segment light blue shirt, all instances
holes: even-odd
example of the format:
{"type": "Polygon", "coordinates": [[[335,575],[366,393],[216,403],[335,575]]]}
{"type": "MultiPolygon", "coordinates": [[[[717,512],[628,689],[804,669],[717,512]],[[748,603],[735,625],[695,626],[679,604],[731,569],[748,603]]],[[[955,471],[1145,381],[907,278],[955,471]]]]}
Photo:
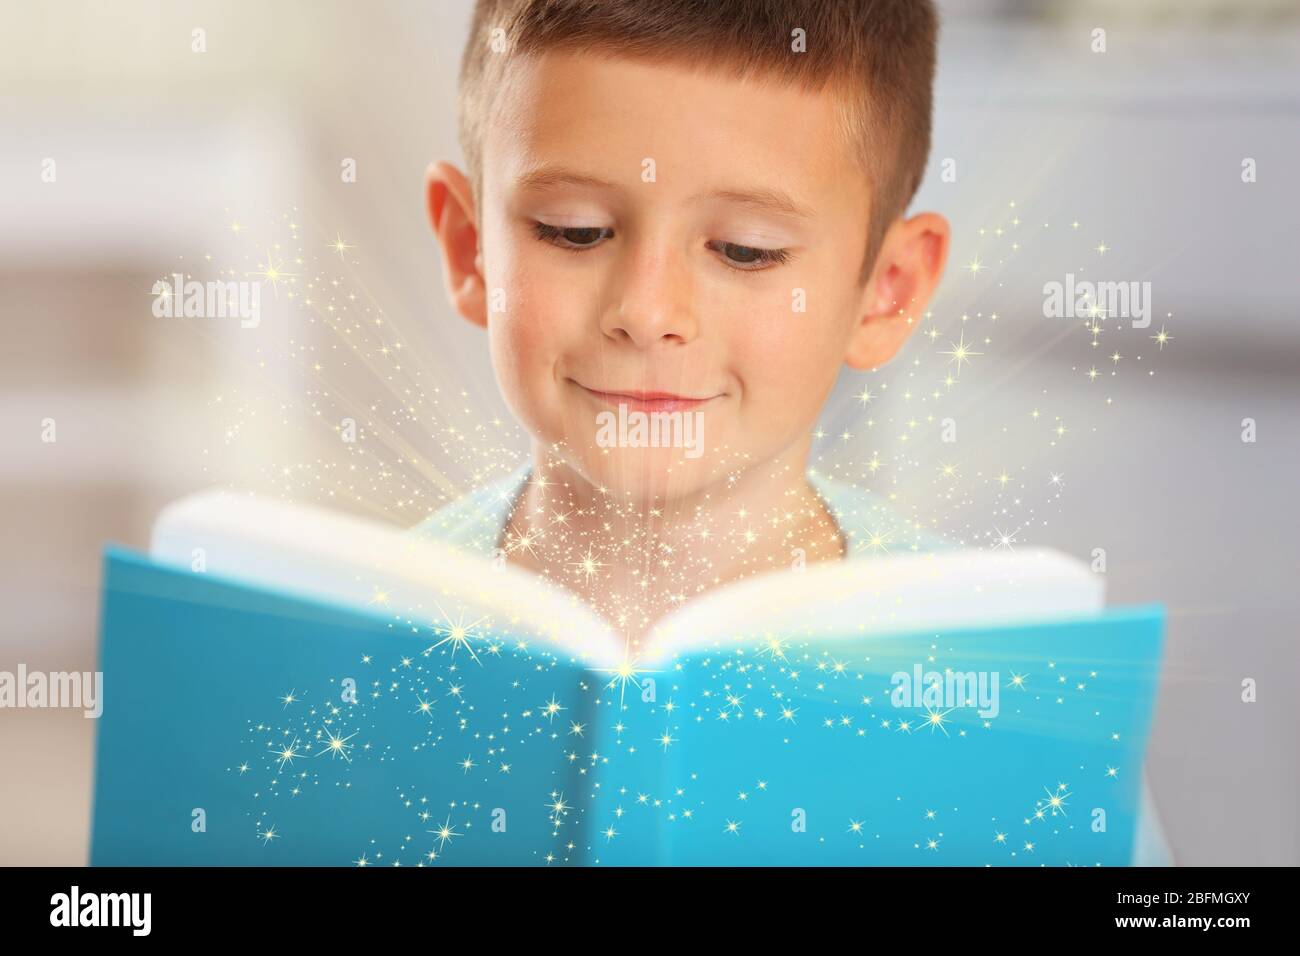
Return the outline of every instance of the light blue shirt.
{"type": "MultiPolygon", "coordinates": [[[[412,529],[413,534],[438,540],[487,556],[495,554],[504,528],[531,473],[531,462],[526,462],[505,478],[483,485],[445,506],[412,529]]],[[[890,552],[946,550],[954,546],[940,536],[904,520],[873,494],[850,484],[834,481],[810,470],[807,476],[837,524],[846,543],[848,560],[868,558],[873,553],[861,545],[855,548],[847,530],[860,527],[883,540],[890,552]]],[[[1173,860],[1143,771],[1132,866],[1172,866],[1173,860]]]]}

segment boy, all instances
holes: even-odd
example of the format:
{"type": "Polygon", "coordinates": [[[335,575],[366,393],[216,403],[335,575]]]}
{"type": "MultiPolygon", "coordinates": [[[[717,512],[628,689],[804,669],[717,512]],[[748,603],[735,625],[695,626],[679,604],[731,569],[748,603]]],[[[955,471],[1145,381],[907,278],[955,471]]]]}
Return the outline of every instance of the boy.
{"type": "Polygon", "coordinates": [[[902,523],[864,493],[807,472],[812,429],[841,367],[872,370],[894,357],[923,313],[943,272],[950,226],[934,212],[904,216],[928,159],[937,22],[930,0],[478,0],[462,67],[460,137],[469,175],[441,162],[428,172],[428,211],[441,247],[448,298],[463,317],[487,329],[494,368],[507,403],[532,436],[532,463],[430,517],[419,531],[494,553],[576,590],[627,635],[632,652],[658,617],[701,591],[768,569],[862,554],[846,528],[869,526],[894,549],[940,547],[915,523],[902,523]]]}

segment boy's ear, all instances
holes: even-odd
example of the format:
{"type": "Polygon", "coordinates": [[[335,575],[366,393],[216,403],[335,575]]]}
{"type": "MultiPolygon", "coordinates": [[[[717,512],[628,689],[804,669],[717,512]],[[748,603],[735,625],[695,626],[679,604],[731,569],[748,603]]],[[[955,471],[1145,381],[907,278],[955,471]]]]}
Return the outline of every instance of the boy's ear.
{"type": "Polygon", "coordinates": [[[486,327],[486,296],[472,188],[464,174],[451,164],[441,161],[430,166],[426,175],[426,197],[429,220],[440,245],[443,263],[444,284],[449,301],[459,314],[474,324],[486,327]]]}
{"type": "Polygon", "coordinates": [[[935,213],[921,213],[909,219],[898,218],[886,232],[869,280],[864,288],[860,317],[851,337],[845,363],[855,370],[869,370],[883,365],[895,355],[918,324],[941,277],[949,249],[950,229],[947,219],[935,213]]]}

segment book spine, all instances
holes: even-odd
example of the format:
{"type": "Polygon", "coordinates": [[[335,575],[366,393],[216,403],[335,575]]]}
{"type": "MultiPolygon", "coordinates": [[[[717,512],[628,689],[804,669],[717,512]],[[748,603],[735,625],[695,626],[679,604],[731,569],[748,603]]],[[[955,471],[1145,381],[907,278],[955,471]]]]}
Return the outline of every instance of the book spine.
{"type": "Polygon", "coordinates": [[[593,740],[592,780],[587,797],[586,829],[587,833],[586,864],[596,866],[659,866],[671,864],[667,820],[671,805],[666,791],[669,756],[661,742],[663,719],[648,681],[637,683],[618,681],[610,687],[607,676],[601,690],[593,740]]]}

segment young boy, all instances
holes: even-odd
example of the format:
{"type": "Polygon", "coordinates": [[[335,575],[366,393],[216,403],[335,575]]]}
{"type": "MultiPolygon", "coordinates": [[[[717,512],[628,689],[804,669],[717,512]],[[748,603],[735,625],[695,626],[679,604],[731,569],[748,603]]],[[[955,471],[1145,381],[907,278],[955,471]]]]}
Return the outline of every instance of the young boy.
{"type": "Polygon", "coordinates": [[[504,481],[487,486],[430,517],[418,531],[500,556],[576,590],[627,635],[632,649],[663,613],[702,591],[762,570],[873,553],[851,531],[866,527],[892,550],[942,547],[916,522],[903,522],[866,493],[807,472],[812,430],[841,367],[870,370],[891,360],[918,322],[941,276],[949,245],[949,223],[935,212],[904,215],[927,163],[937,24],[930,0],[478,0],[462,66],[460,138],[469,174],[440,162],[428,172],[428,211],[441,247],[448,298],[462,316],[487,330],[495,372],[507,403],[532,436],[532,460],[504,481]]]}

